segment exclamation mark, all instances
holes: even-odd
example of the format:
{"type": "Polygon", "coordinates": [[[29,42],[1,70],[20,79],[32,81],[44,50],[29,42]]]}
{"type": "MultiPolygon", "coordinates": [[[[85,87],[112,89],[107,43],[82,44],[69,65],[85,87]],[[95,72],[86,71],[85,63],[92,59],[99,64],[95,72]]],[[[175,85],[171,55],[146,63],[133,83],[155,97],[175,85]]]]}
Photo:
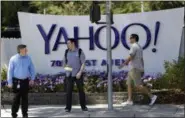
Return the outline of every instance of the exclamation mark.
{"type": "MultiPolygon", "coordinates": [[[[158,21],[156,22],[155,33],[154,42],[154,46],[156,46],[158,37],[159,30],[160,26],[160,22],[158,21]]],[[[153,52],[155,53],[157,50],[156,48],[153,48],[152,51],[153,52]]]]}

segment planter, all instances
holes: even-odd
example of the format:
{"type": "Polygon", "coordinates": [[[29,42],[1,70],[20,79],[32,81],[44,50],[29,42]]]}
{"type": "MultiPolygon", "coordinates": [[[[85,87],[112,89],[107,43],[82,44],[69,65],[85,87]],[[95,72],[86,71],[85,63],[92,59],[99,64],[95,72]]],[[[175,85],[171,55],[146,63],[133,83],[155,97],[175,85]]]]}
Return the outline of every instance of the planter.
{"type": "MultiPolygon", "coordinates": [[[[64,105],[66,102],[66,97],[65,93],[29,93],[29,104],[34,105],[64,105]]],[[[185,100],[185,94],[173,91],[168,90],[165,90],[161,91],[153,91],[154,94],[158,95],[158,99],[157,99],[156,103],[161,104],[172,104],[170,103],[177,104],[184,104],[185,100]]],[[[86,93],[86,98],[87,104],[107,104],[108,102],[107,93],[86,93]]],[[[140,94],[142,93],[134,93],[133,95],[133,99],[136,104],[148,104],[150,101],[150,99],[145,95],[140,94]]],[[[122,102],[127,100],[127,92],[114,92],[113,95],[113,103],[115,104],[119,104],[122,102]]],[[[2,99],[1,99],[4,104],[12,104],[13,93],[2,93],[2,99]]],[[[79,104],[79,100],[78,93],[73,93],[73,98],[72,100],[74,105],[79,104]]]]}

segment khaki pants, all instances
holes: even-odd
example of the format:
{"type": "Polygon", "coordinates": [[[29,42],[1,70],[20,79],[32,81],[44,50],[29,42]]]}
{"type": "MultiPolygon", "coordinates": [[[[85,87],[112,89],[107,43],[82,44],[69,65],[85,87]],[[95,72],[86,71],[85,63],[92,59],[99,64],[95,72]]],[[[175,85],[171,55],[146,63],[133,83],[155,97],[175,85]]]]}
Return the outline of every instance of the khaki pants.
{"type": "Polygon", "coordinates": [[[141,79],[144,74],[144,72],[138,69],[134,68],[130,70],[128,74],[127,83],[127,84],[133,84],[135,86],[142,85],[142,80],[141,79]],[[132,82],[133,82],[134,83],[132,83],[132,82]]]}

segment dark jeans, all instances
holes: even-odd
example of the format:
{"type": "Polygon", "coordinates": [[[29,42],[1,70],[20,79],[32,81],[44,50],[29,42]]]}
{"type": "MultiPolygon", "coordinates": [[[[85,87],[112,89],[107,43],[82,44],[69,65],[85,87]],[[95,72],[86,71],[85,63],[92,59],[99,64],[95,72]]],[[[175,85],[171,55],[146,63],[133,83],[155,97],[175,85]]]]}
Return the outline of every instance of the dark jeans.
{"type": "Polygon", "coordinates": [[[72,94],[74,83],[75,81],[79,92],[79,94],[80,104],[82,109],[86,108],[86,103],[85,94],[83,86],[84,86],[83,79],[83,75],[80,79],[76,79],[76,77],[67,77],[66,80],[67,87],[66,94],[66,109],[71,110],[72,102],[72,94]]]}
{"type": "Polygon", "coordinates": [[[14,96],[13,98],[12,111],[12,117],[16,117],[15,118],[17,117],[17,113],[20,105],[20,100],[21,102],[21,107],[23,116],[28,116],[27,111],[28,113],[28,99],[29,83],[29,79],[22,80],[15,78],[13,78],[13,84],[12,88],[14,96]],[[17,88],[18,83],[20,86],[20,88],[17,88]]]}

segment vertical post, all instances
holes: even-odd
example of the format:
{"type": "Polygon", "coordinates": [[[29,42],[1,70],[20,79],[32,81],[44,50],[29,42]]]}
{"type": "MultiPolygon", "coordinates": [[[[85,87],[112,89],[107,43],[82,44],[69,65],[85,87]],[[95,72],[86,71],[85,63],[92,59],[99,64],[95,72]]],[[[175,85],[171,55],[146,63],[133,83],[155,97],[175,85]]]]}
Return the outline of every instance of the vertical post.
{"type": "MultiPolygon", "coordinates": [[[[181,41],[179,51],[179,57],[184,57],[185,57],[184,53],[184,49],[185,45],[184,47],[185,35],[185,26],[183,26],[182,30],[181,41]]],[[[181,58],[179,58],[179,59],[180,59],[181,58]]]]}
{"type": "Polygon", "coordinates": [[[45,7],[43,11],[43,12],[45,16],[46,12],[45,7]]]}
{"type": "Polygon", "coordinates": [[[46,12],[46,2],[48,1],[43,1],[43,5],[44,3],[43,8],[43,13],[45,16],[46,12]]]}
{"type": "Polygon", "coordinates": [[[144,12],[144,5],[143,0],[141,2],[141,12],[144,12]]]}
{"type": "Polygon", "coordinates": [[[106,1],[106,22],[107,26],[106,29],[106,33],[107,49],[107,60],[108,64],[107,62],[108,66],[107,64],[108,70],[107,70],[108,72],[108,110],[113,110],[113,106],[112,93],[112,56],[111,41],[111,18],[110,20],[111,14],[110,10],[111,8],[111,1],[106,1]]]}

